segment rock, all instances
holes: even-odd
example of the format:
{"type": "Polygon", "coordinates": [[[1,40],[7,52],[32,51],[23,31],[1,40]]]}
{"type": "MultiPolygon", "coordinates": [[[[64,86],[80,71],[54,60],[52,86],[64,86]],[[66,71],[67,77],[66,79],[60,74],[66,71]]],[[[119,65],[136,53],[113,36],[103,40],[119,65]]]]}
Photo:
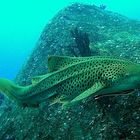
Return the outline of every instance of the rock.
{"type": "MultiPolygon", "coordinates": [[[[48,102],[42,103],[38,109],[27,108],[23,109],[12,103],[12,109],[5,111],[0,118],[0,139],[2,139],[6,136],[15,136],[15,139],[30,139],[41,140],[45,139],[52,140],[79,139],[84,139],[88,140],[97,139],[105,140],[120,139],[140,139],[140,133],[139,129],[140,119],[140,97],[138,92],[134,95],[101,98],[95,102],[92,101],[92,97],[83,102],[67,111],[61,111],[60,105],[49,106],[48,102]]],[[[48,55],[64,55],[75,56],[70,50],[69,47],[73,46],[77,46],[75,39],[71,34],[71,30],[77,29],[79,32],[86,33],[86,41],[90,43],[87,47],[91,52],[85,55],[107,55],[123,58],[127,58],[136,62],[140,62],[139,53],[140,55],[140,21],[131,20],[121,15],[109,11],[103,10],[93,5],[85,5],[76,3],[60,11],[44,29],[37,44],[25,66],[21,69],[15,81],[21,85],[28,85],[33,76],[47,73],[47,59],[48,55]]],[[[79,50],[74,50],[77,56],[81,55],[79,50]]]]}

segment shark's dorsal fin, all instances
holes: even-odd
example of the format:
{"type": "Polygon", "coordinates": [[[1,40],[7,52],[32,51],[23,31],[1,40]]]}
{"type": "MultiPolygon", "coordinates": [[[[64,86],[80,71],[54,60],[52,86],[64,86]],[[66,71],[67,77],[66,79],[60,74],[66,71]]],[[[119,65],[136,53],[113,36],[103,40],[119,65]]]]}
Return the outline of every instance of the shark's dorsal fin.
{"type": "Polygon", "coordinates": [[[70,65],[76,61],[77,60],[73,57],[58,56],[49,56],[48,59],[48,68],[49,72],[53,72],[61,69],[69,65],[70,65]]]}
{"type": "Polygon", "coordinates": [[[32,77],[32,80],[31,78],[32,81],[33,86],[34,85],[40,82],[49,76],[50,76],[50,73],[47,74],[39,76],[32,77]]]}
{"type": "Polygon", "coordinates": [[[91,59],[93,57],[75,57],[61,56],[49,56],[48,59],[48,68],[49,72],[53,72],[61,69],[74,64],[84,61],[91,59]]]}

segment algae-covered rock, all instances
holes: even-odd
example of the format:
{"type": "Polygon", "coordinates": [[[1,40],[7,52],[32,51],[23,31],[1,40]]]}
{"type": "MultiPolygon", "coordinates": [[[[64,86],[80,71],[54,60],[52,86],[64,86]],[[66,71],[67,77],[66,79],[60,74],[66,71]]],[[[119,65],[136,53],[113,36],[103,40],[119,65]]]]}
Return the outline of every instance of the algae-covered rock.
{"type": "MultiPolygon", "coordinates": [[[[93,102],[92,97],[81,103],[77,106],[73,107],[67,111],[62,111],[61,106],[57,104],[50,106],[48,102],[42,103],[39,108],[34,109],[30,108],[22,108],[17,106],[17,105],[7,101],[1,108],[0,121],[0,139],[4,140],[9,139],[15,139],[20,140],[24,139],[29,140],[63,140],[67,139],[72,140],[121,140],[136,140],[140,139],[140,97],[138,92],[132,95],[113,97],[105,97],[93,102]]],[[[115,13],[103,10],[93,5],[85,5],[76,3],[66,8],[61,11],[46,25],[29,59],[17,76],[16,82],[22,85],[29,85],[32,76],[47,73],[47,59],[48,55],[65,55],[72,56],[103,55],[107,55],[129,59],[133,61],[140,62],[140,22],[128,19],[128,18],[115,13]],[[83,44],[79,49],[79,39],[83,44]],[[87,48],[86,54],[83,54],[83,49],[87,48]]]]}

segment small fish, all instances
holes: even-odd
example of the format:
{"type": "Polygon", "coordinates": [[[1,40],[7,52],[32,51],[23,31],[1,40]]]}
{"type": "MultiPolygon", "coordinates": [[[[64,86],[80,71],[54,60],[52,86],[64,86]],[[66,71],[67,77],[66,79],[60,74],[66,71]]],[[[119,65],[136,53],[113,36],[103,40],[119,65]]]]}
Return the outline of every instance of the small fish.
{"type": "Polygon", "coordinates": [[[11,81],[0,77],[0,92],[2,93],[11,99],[17,102],[21,105],[24,106],[34,107],[38,107],[39,103],[49,100],[53,104],[58,103],[62,103],[64,108],[73,105],[78,102],[89,97],[90,96],[94,96],[95,98],[99,98],[103,96],[119,95],[133,93],[135,90],[140,89],[140,65],[127,60],[124,60],[107,57],[73,57],[53,56],[49,56],[48,59],[48,73],[45,75],[37,76],[32,78],[32,84],[24,87],[16,85],[11,81]]]}

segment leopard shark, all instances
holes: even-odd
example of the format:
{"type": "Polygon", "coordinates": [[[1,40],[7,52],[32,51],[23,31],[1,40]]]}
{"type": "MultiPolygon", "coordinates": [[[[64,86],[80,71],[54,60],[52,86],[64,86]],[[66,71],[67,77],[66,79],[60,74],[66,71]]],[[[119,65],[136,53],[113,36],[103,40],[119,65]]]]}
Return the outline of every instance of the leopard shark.
{"type": "Polygon", "coordinates": [[[135,63],[128,60],[121,59],[108,57],[93,56],[91,57],[78,57],[56,56],[48,56],[48,73],[44,75],[37,76],[32,78],[32,83],[27,86],[20,86],[9,80],[4,78],[0,78],[0,93],[3,93],[5,96],[23,106],[32,107],[38,107],[39,104],[43,102],[48,101],[52,104],[57,103],[62,103],[63,106],[71,105],[80,101],[85,100],[91,96],[98,98],[105,96],[119,95],[132,93],[136,90],[140,89],[140,64],[135,63]]]}

